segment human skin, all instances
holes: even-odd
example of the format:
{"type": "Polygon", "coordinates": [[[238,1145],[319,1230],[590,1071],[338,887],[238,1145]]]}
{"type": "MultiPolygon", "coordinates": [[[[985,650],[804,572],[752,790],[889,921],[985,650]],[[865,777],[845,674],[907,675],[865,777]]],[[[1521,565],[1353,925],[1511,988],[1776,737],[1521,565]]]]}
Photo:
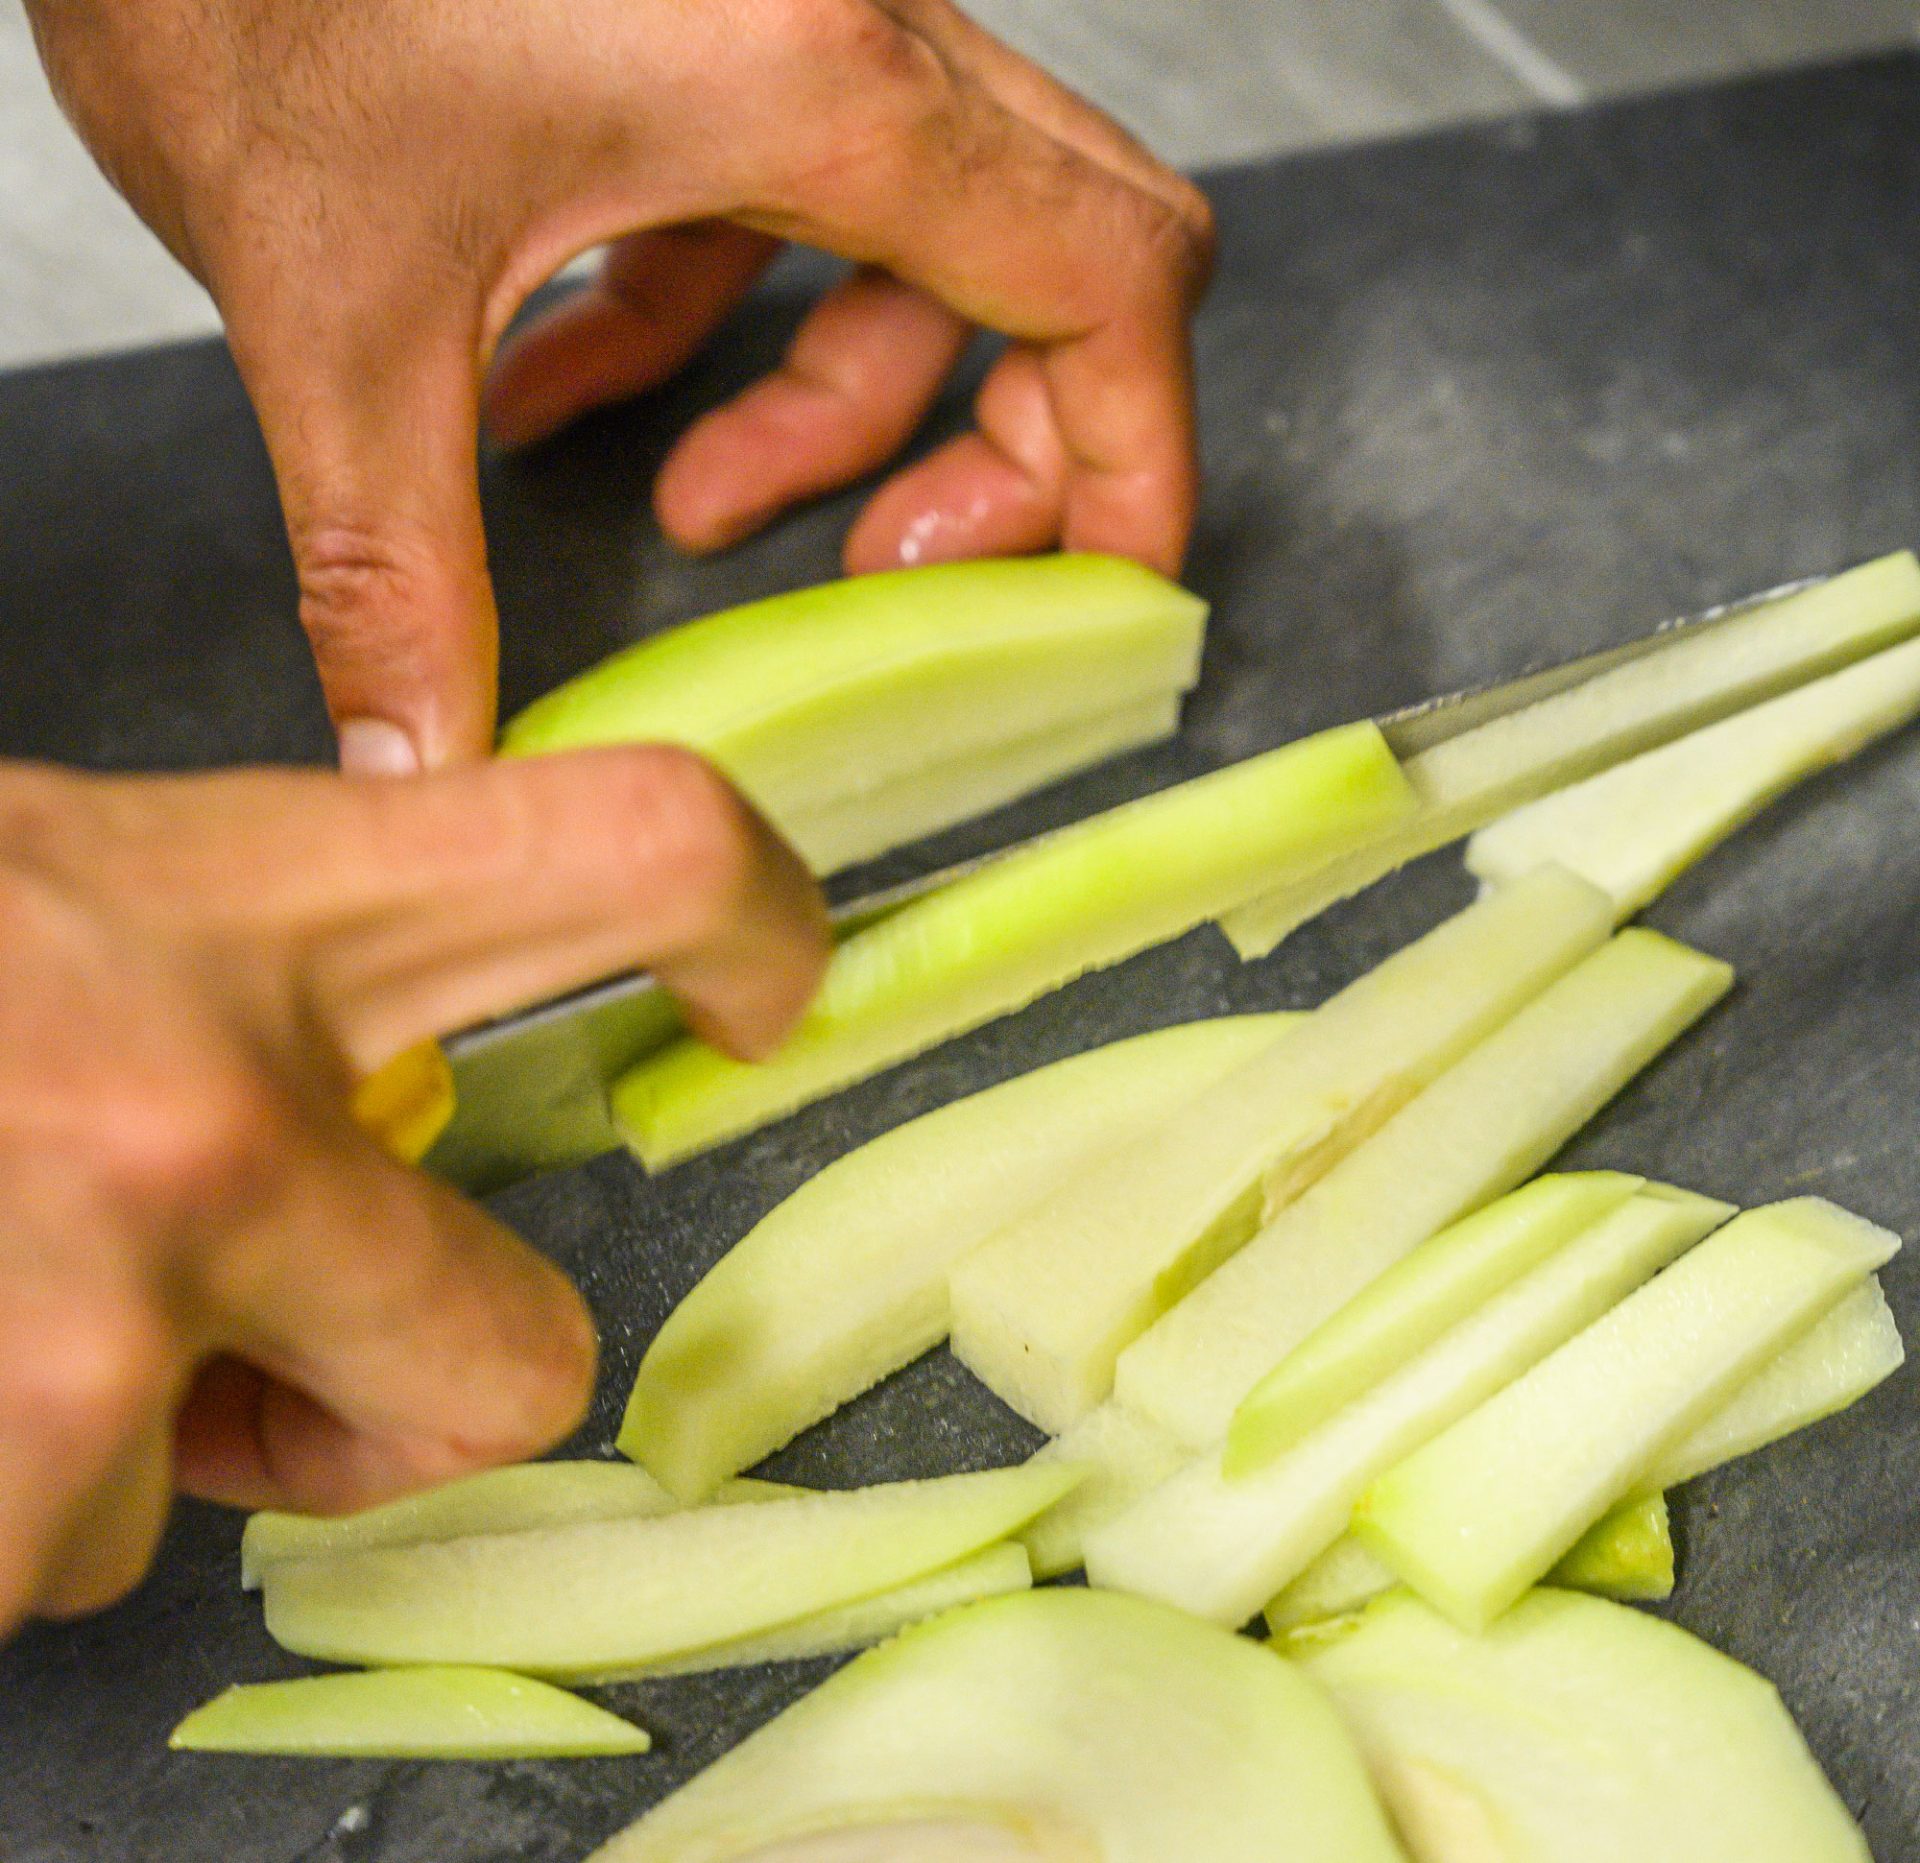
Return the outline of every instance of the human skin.
{"type": "Polygon", "coordinates": [[[175,1488],[240,1505],[338,1511],[547,1447],[577,1425],[592,1384],[593,1327],[565,1276],[472,1204],[384,1154],[350,1116],[354,1084],[387,1058],[427,1036],[635,962],[651,966],[707,1036],[745,1055],[772,1045],[814,988],[828,945],[819,898],[797,860],[710,767],[680,750],[643,747],[483,765],[398,782],[289,771],[139,779],[83,777],[39,766],[0,764],[0,1636],[27,1615],[83,1612],[119,1597],[149,1563],[175,1488]]]}
{"type": "Polygon", "coordinates": [[[216,300],[271,450],[299,574],[301,608],[349,769],[396,773],[485,755],[495,721],[496,623],[475,481],[481,415],[504,441],[529,441],[605,400],[642,391],[679,368],[733,308],[784,241],[798,240],[855,262],[813,310],[778,370],[683,434],[653,489],[662,526],[690,550],[724,547],[800,500],[860,479],[888,462],[918,426],[977,325],[1012,339],[978,392],[975,428],[881,485],[851,530],[845,556],[851,570],[1061,544],[1179,567],[1196,499],[1186,326],[1210,266],[1211,220],[1200,192],[943,0],[170,0],[27,0],[56,92],[108,175],[216,300]],[[494,353],[529,293],[573,256],[612,241],[599,281],[494,353]]]}

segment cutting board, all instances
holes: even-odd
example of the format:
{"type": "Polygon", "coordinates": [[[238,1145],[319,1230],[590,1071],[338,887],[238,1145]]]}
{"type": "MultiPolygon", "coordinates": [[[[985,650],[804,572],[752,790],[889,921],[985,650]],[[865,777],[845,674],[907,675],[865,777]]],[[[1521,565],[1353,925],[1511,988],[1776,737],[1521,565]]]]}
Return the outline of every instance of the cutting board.
{"type": "MultiPolygon", "coordinates": [[[[1204,674],[1179,745],[1113,766],[895,862],[907,866],[1051,823],[1308,730],[1635,632],[1671,613],[1920,540],[1920,59],[1899,58],[1242,169],[1215,177],[1223,262],[1198,334],[1208,489],[1190,580],[1217,605],[1204,674]]],[[[184,1505],[149,1582],[93,1622],[31,1630],[0,1656],[0,1854],[10,1863],[570,1862],[821,1678],[823,1662],[612,1691],[658,1738],[644,1759],[496,1766],[247,1761],[166,1753],[171,1723],[226,1682],[294,1674],[236,1585],[237,1517],[184,1505]]],[[[318,757],[327,746],[262,451],[223,350],[206,344],[0,378],[0,751],[120,769],[318,757]]],[[[1676,887],[1652,922],[1737,964],[1739,991],[1596,1121],[1566,1161],[1634,1169],[1746,1202],[1816,1191],[1920,1236],[1920,736],[1910,735],[1803,789],[1676,887]]],[[[601,1400],[577,1448],[602,1453],[639,1353],[669,1307],[763,1211],[849,1145],[961,1093],[1110,1037],[1206,1012],[1316,1002],[1468,897],[1453,855],[1435,856],[1242,968],[1210,931],[1148,955],[655,1182],[616,1157],[505,1194],[499,1212],[582,1279],[605,1331],[601,1400]]],[[[1909,1374],[1841,1418],[1687,1488],[1677,1506],[1683,1577],[1672,1615],[1775,1680],[1885,1863],[1920,1858],[1920,1424],[1909,1374]]],[[[712,355],[669,391],[485,472],[513,704],[652,627],[830,574],[851,502],[838,500],[717,561],[691,564],[664,548],[647,517],[646,484],[672,434],[775,355],[816,272],[780,272],[712,355]]],[[[936,1353],[777,1459],[791,1479],[841,1485],[1011,1462],[1038,1439],[936,1353]]],[[[1920,1339],[1920,1254],[1886,1277],[1907,1334],[1920,1339]]]]}

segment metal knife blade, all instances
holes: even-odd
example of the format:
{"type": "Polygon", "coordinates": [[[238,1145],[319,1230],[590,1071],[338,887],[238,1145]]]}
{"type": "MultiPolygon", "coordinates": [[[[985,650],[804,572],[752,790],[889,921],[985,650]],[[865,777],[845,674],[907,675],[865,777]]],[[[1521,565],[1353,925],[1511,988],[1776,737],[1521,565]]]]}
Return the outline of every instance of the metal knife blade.
{"type": "MultiPolygon", "coordinates": [[[[444,1041],[457,1094],[455,1117],[426,1160],[429,1170],[478,1195],[540,1172],[590,1158],[622,1144],[609,1113],[607,1088],[615,1078],[679,1031],[674,1005],[649,974],[633,970],[458,1033],[444,1041]]],[[[1635,638],[1494,683],[1425,700],[1375,719],[1397,756],[1409,757],[1706,629],[1827,579],[1810,577],[1664,624],[1635,638]]],[[[1042,835],[849,901],[833,912],[836,934],[844,936],[990,861],[1049,837],[1042,835]]]]}

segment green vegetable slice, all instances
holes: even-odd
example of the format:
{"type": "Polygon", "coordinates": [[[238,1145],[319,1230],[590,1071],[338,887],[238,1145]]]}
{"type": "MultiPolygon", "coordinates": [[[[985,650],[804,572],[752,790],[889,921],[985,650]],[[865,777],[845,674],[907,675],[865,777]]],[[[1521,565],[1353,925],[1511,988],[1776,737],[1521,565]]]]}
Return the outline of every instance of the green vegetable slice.
{"type": "Polygon", "coordinates": [[[1480,829],[1466,845],[1469,870],[1491,883],[1509,880],[1547,860],[1567,866],[1607,890],[1622,918],[1648,904],[1682,873],[1798,782],[1857,753],[1920,713],[1920,642],[1908,642],[1696,732],[1565,790],[1552,793],[1480,829]]]}
{"type": "Polygon", "coordinates": [[[1323,1695],[1298,1671],[1255,1643],[1140,1601],[1073,1589],[1035,1592],[946,1614],[857,1659],[752,1736],[598,1852],[594,1863],[960,1863],[1168,1863],[1403,1863],[1353,1750],[1323,1695]]]}
{"type": "Polygon", "coordinates": [[[1463,1627],[1483,1627],[1547,1572],[1594,1520],[1648,1477],[1665,1445],[1680,1439],[1899,1249],[1899,1238],[1829,1204],[1809,1198],[1748,1211],[1535,1367],[1380,1478],[1354,1512],[1354,1531],[1414,1589],[1463,1627]]]}
{"type": "Polygon", "coordinates": [[[1092,1159],[956,1265],[951,1278],[953,1350],[1005,1403],[1050,1432],[1067,1428],[1108,1394],[1120,1351],[1254,1233],[1263,1215],[1311,1183],[1450,1064],[1604,940],[1611,923],[1603,897],[1584,883],[1549,868],[1449,919],[1337,994],[1279,1042],[1243,1062],[1147,1134],[1092,1159]]]}
{"type": "Polygon", "coordinates": [[[1351,1400],[1357,1398],[1525,1273],[1642,1189],[1645,1180],[1627,1174],[1599,1172],[1539,1178],[1443,1230],[1388,1269],[1292,1350],[1252,1391],[1233,1416],[1221,1468],[1229,1478],[1251,1473],[1351,1400]]]}
{"type": "Polygon", "coordinates": [[[478,1662],[561,1678],[628,1670],[768,1631],[927,1576],[1011,1534],[1073,1485],[1076,1470],[1029,1466],[986,1473],[538,1530],[282,1561],[265,1569],[263,1588],[268,1630],[284,1647],[326,1660],[372,1664],[478,1662]]]}
{"type": "Polygon", "coordinates": [[[1315,873],[1286,880],[1267,894],[1229,912],[1222,922],[1242,956],[1261,956],[1305,920],[1419,855],[1433,850],[1548,792],[1582,780],[1608,764],[1671,740],[1905,639],[1920,629],[1920,563],[1900,551],[1705,630],[1681,635],[1666,647],[1409,759],[1406,774],[1420,804],[1407,819],[1384,825],[1371,843],[1315,873]]]}
{"type": "Polygon", "coordinates": [[[922,833],[1028,788],[1166,727],[1166,700],[1194,683],[1206,604],[1155,573],[1118,558],[1070,555],[931,566],[827,583],[708,616],[642,641],[536,701],[506,727],[502,749],[516,755],[623,742],[673,742],[702,752],[733,778],[776,822],[813,841],[816,854],[836,865],[882,851],[898,831],[907,786],[918,789],[908,830],[922,833]],[[1117,717],[1129,726],[1107,744],[1067,741],[1117,717]]]}
{"type": "Polygon", "coordinates": [[[174,1749],[213,1752],[363,1758],[503,1760],[637,1754],[652,1744],[644,1729],[549,1684],[492,1668],[434,1665],[362,1674],[339,1674],[233,1687],[184,1718],[169,1739],[174,1749]]]}
{"type": "Polygon", "coordinates": [[[946,1336],[950,1265],[1087,1158],[1134,1139],[1248,1056],[1273,1043],[1297,1018],[1275,1015],[1220,1018],[1161,1030],[1066,1059],[924,1115],[835,1161],[758,1223],[673,1310],[646,1352],[628,1404],[618,1446],[685,1499],[699,1499],[737,1469],[748,1467],[946,1336]]]}
{"type": "Polygon", "coordinates": [[[1417,1863],[1617,1863],[1636,1858],[1740,1859],[1740,1863],[1870,1863],[1864,1841],[1768,1683],[1677,1627],[1623,1606],[1565,1591],[1536,1591],[1480,1636],[1465,1634],[1404,1592],[1390,1595],[1326,1638],[1298,1647],[1308,1670],[1333,1695],[1417,1863]]]}
{"type": "Polygon", "coordinates": [[[614,1087],[614,1118],[645,1163],[656,1168],[755,1126],[1015,1008],[1079,975],[1176,936],[1248,896],[1276,872],[1319,863],[1351,839],[1411,807],[1404,778],[1376,728],[1344,726],[1091,818],[970,873],[847,939],[835,952],[820,993],[782,1049],[763,1064],[740,1063],[687,1036],[644,1061],[614,1087]]]}
{"type": "Polygon", "coordinates": [[[1280,1359],[1378,1276],[1440,1229],[1525,1180],[1626,1083],[1724,994],[1731,981],[1730,967],[1648,931],[1630,927],[1558,980],[1450,1068],[1129,1347],[1116,1364],[1115,1391],[1123,1402],[1168,1428],[1197,1451],[1220,1442],[1239,1404],[1280,1359]]]}
{"type": "Polygon", "coordinates": [[[1731,1215],[1729,1206],[1672,1191],[1638,1195],[1569,1240],[1387,1378],[1251,1473],[1234,1480],[1223,1473],[1217,1453],[1198,1458],[1118,1517],[1094,1529],[1085,1543],[1086,1565],[1091,1582],[1163,1600],[1232,1628],[1244,1622],[1342,1536],[1356,1504],[1375,1478],[1504,1388],[1731,1215]]]}

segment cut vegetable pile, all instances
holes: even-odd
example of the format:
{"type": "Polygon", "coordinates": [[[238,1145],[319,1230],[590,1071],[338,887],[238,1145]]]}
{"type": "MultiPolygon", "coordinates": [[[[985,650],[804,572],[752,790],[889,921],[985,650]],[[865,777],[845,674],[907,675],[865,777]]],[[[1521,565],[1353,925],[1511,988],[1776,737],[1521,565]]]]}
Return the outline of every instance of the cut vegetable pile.
{"type": "MultiPolygon", "coordinates": [[[[1903,554],[1726,620],[1399,762],[1373,725],[1342,727],[1059,831],[853,934],[794,1039],[760,1067],[680,1039],[620,1084],[618,1116],[649,1165],[714,1144],[1211,918],[1250,950],[1404,860],[1467,833],[1483,896],[1305,1014],[1240,1015],[1158,1029],[1008,1081],[904,1125],[828,1167],[744,1236],[656,1333],[634,1384],[613,1462],[556,1462],[496,1472],[338,1522],[257,1515],[242,1560],[283,1646],[372,1671],[234,1688],[182,1723],[175,1745],[203,1750],[425,1756],[641,1754],[640,1728],[561,1689],[870,1648],[607,1846],[605,1863],[1159,1863],[1175,1858],[1322,1863],[1587,1863],[1672,1853],[1706,1863],[1863,1863],[1866,1846],[1768,1685],[1680,1630],[1626,1607],[1675,1592],[1674,1490],[1866,1396],[1904,1357],[1879,1276],[1900,1238],[1818,1198],[1736,1207],[1622,1168],[1536,1176],[1565,1142],[1726,995],[1729,966],[1624,920],[1783,790],[1920,713],[1920,566],[1903,554]],[[1024,1466],[829,1494],[753,1480],[742,1472],[940,1342],[1052,1440],[1024,1466]],[[1032,1589],[1082,1565],[1093,1589],[1032,1589]]],[[[609,663],[515,721],[512,749],[667,735],[709,751],[829,866],[1164,730],[1194,670],[1203,610],[1155,577],[1099,558],[882,577],[721,616],[609,663]]]]}

